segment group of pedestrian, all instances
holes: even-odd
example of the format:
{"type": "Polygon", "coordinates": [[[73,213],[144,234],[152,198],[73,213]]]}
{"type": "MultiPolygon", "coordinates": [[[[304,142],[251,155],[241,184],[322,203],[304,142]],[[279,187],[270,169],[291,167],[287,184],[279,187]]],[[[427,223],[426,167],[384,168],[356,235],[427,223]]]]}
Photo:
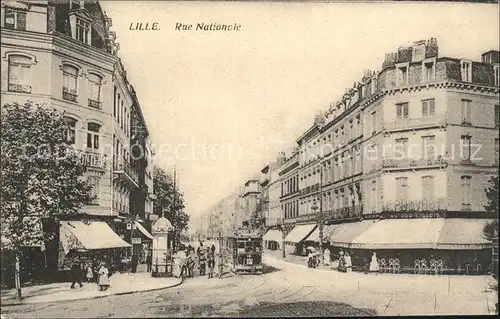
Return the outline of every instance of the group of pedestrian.
{"type": "Polygon", "coordinates": [[[345,252],[342,250],[340,250],[339,255],[339,259],[338,270],[342,272],[351,272],[352,270],[352,259],[350,255],[347,251],[345,252]]]}
{"type": "Polygon", "coordinates": [[[203,276],[208,274],[208,278],[213,278],[215,263],[215,245],[205,248],[202,242],[200,242],[200,246],[196,250],[190,244],[186,247],[182,246],[173,256],[176,269],[174,276],[179,277],[186,277],[190,278],[194,277],[194,270],[197,263],[198,265],[199,276],[203,276]]]}
{"type": "MultiPolygon", "coordinates": [[[[106,291],[110,285],[109,278],[111,274],[105,262],[101,261],[95,269],[90,262],[85,265],[85,277],[89,283],[96,281],[99,287],[99,291],[106,291]]],[[[76,289],[75,285],[78,283],[80,287],[83,287],[82,281],[83,277],[83,271],[80,263],[74,262],[71,268],[71,274],[72,280],[71,289],[76,289]]]]}

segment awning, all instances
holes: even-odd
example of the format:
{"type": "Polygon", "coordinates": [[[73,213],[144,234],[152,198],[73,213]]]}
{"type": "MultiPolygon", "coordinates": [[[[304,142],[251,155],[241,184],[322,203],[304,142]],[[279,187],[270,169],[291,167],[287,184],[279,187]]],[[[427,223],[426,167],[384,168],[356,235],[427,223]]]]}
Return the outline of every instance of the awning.
{"type": "MultiPolygon", "coordinates": [[[[323,227],[323,242],[328,242],[329,239],[334,230],[338,225],[328,225],[323,227]]],[[[303,241],[307,241],[320,242],[319,233],[319,227],[318,227],[303,241]]]]}
{"type": "Polygon", "coordinates": [[[61,221],[60,234],[60,239],[64,249],[67,252],[72,249],[79,250],[91,250],[130,247],[132,246],[122,239],[110,228],[106,222],[98,221],[87,222],[79,221],[61,221]]]}
{"type": "Polygon", "coordinates": [[[141,233],[145,236],[150,239],[153,239],[153,237],[140,223],[136,221],[135,224],[137,229],[139,229],[141,233]]]}
{"type": "Polygon", "coordinates": [[[285,242],[289,242],[298,243],[305,239],[313,230],[316,226],[316,224],[307,224],[305,225],[298,225],[286,236],[285,241],[285,242]]]}
{"type": "Polygon", "coordinates": [[[377,221],[363,232],[353,239],[349,246],[352,248],[375,249],[434,249],[436,245],[440,231],[444,224],[444,219],[440,218],[436,219],[390,219],[377,221]]]}
{"type": "Polygon", "coordinates": [[[444,224],[440,232],[437,242],[436,249],[478,249],[491,248],[493,244],[484,237],[483,232],[484,226],[493,220],[481,219],[449,218],[451,219],[445,219],[444,224]]]}
{"type": "Polygon", "coordinates": [[[270,229],[272,230],[267,231],[263,238],[264,241],[271,241],[282,242],[282,233],[280,232],[282,231],[270,229]]]}
{"type": "Polygon", "coordinates": [[[330,243],[332,246],[341,247],[347,248],[355,238],[359,236],[363,233],[375,223],[375,220],[365,220],[365,221],[340,224],[336,225],[330,237],[330,243]]]}

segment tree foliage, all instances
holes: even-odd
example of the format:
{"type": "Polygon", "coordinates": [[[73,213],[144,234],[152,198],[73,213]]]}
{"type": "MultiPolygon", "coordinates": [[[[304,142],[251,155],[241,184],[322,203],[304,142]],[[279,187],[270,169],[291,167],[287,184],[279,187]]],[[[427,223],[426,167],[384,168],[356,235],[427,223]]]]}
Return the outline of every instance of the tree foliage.
{"type": "Polygon", "coordinates": [[[256,232],[262,235],[264,233],[265,229],[265,219],[261,216],[263,216],[262,212],[263,208],[262,202],[263,201],[259,200],[256,207],[256,210],[252,212],[252,213],[249,220],[248,227],[249,225],[249,230],[253,232],[256,232]]]}
{"type": "Polygon", "coordinates": [[[495,217],[494,220],[486,225],[483,231],[485,239],[492,240],[496,229],[498,233],[499,209],[499,177],[498,175],[491,178],[490,182],[490,186],[484,191],[486,192],[487,204],[485,207],[486,211],[495,213],[495,217]]]}
{"type": "Polygon", "coordinates": [[[188,230],[189,216],[184,211],[185,206],[184,203],[184,196],[176,185],[174,192],[174,182],[173,177],[165,172],[162,168],[154,167],[153,174],[153,191],[157,198],[154,203],[153,208],[154,214],[167,218],[172,224],[175,227],[182,232],[188,230]],[[175,195],[175,206],[174,203],[174,193],[175,195]]]}
{"type": "Polygon", "coordinates": [[[22,247],[28,245],[39,245],[45,240],[50,240],[55,233],[43,233],[42,222],[55,222],[62,216],[72,216],[77,215],[82,207],[92,199],[90,193],[91,187],[84,177],[86,166],[79,153],[66,144],[66,137],[68,128],[61,112],[28,102],[22,106],[16,103],[4,105],[1,111],[2,120],[1,133],[1,150],[0,154],[1,172],[0,199],[1,224],[2,242],[2,248],[12,250],[19,253],[22,247]]]}

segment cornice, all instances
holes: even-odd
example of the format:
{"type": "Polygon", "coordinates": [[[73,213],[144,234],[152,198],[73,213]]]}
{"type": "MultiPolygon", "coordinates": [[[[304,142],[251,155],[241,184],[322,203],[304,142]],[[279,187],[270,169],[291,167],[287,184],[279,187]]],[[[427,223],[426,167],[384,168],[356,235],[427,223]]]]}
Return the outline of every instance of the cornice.
{"type": "Polygon", "coordinates": [[[68,36],[58,32],[54,31],[52,36],[54,45],[58,45],[62,47],[79,53],[82,55],[99,61],[105,63],[113,64],[115,60],[114,56],[106,52],[93,47],[82,43],[68,36]]]}

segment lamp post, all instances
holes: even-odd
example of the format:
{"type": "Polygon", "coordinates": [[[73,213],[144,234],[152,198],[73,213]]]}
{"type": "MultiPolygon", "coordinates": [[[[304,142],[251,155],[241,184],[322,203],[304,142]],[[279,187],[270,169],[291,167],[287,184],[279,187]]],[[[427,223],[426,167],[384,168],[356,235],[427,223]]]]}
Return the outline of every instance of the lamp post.
{"type": "Polygon", "coordinates": [[[324,263],[323,258],[323,214],[321,204],[321,197],[319,198],[320,202],[320,207],[317,206],[316,202],[316,198],[313,200],[313,204],[311,208],[316,214],[317,221],[319,229],[319,240],[320,258],[324,263]]]}
{"type": "Polygon", "coordinates": [[[281,220],[280,220],[277,226],[280,231],[281,231],[282,237],[282,258],[284,259],[286,258],[285,245],[285,231],[284,226],[281,220]]]}

